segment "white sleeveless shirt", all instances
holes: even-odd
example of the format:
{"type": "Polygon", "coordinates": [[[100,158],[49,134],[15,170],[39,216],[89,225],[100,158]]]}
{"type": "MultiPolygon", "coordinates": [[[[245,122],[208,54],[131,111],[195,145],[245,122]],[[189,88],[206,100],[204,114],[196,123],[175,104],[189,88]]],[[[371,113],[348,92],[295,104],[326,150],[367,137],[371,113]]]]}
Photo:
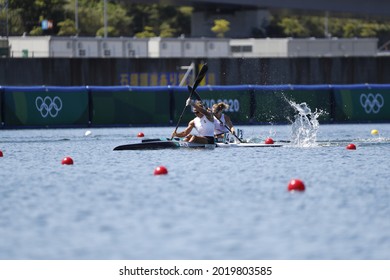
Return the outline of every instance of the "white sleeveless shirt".
{"type": "Polygon", "coordinates": [[[197,117],[194,119],[194,123],[195,127],[198,132],[200,136],[205,136],[214,137],[214,123],[208,120],[206,116],[202,116],[202,118],[197,117]]]}
{"type": "Polygon", "coordinates": [[[222,114],[220,120],[220,122],[214,115],[214,132],[216,135],[228,132],[229,131],[225,126],[226,123],[225,120],[224,114],[222,114]]]}

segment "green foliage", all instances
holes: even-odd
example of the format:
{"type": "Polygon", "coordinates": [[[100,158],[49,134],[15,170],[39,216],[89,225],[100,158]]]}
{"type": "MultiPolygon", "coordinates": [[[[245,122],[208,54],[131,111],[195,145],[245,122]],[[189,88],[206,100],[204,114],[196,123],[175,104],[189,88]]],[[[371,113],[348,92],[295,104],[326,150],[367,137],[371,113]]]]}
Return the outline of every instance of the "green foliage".
{"type": "Polygon", "coordinates": [[[43,31],[41,27],[34,27],[29,33],[29,35],[34,36],[39,36],[43,35],[43,31]]]}
{"type": "MultiPolygon", "coordinates": [[[[130,4],[131,1],[121,0],[115,1],[107,1],[107,8],[108,26],[112,27],[108,32],[109,36],[133,36],[139,34],[136,36],[152,36],[145,27],[152,27],[153,36],[159,35],[165,37],[173,37],[182,34],[190,34],[190,17],[192,12],[192,8],[186,7],[177,8],[172,6],[152,4],[153,5],[137,4],[130,4]]],[[[82,36],[93,36],[103,33],[99,30],[104,26],[103,17],[103,1],[93,0],[79,0],[78,8],[79,20],[79,34],[82,36]]],[[[75,0],[70,0],[65,7],[65,13],[67,17],[74,18],[75,8],[75,0]]]]}
{"type": "Polygon", "coordinates": [[[169,24],[167,23],[163,23],[160,27],[160,37],[173,37],[175,33],[175,29],[171,28],[169,24]]]}
{"type": "Polygon", "coordinates": [[[193,7],[189,7],[185,6],[183,7],[179,7],[178,10],[182,15],[190,17],[192,15],[193,11],[193,7]]]}
{"type": "MultiPolygon", "coordinates": [[[[78,34],[82,36],[104,36],[103,0],[78,0],[78,9],[79,29],[76,33],[75,22],[75,6],[76,0],[9,0],[8,21],[9,35],[13,36],[25,33],[31,35],[56,34],[62,36],[66,36],[78,34]],[[41,23],[42,19],[52,20],[54,24],[54,30],[42,30],[41,23]]],[[[123,36],[152,37],[156,36],[167,37],[177,37],[183,34],[187,36],[191,35],[191,18],[194,8],[186,6],[179,7],[155,4],[136,4],[128,0],[107,0],[107,32],[109,36],[123,36]]],[[[325,36],[325,16],[313,16],[288,12],[273,13],[269,26],[253,27],[253,34],[257,37],[315,37],[320,38],[325,36]]],[[[329,17],[327,29],[331,36],[340,38],[347,37],[377,37],[383,43],[390,39],[390,20],[377,20],[329,17]]],[[[219,37],[223,37],[230,29],[228,21],[221,19],[215,21],[211,30],[219,37]]],[[[0,13],[1,35],[5,35],[6,10],[2,9],[0,13]]],[[[0,0],[0,4],[5,4],[4,0],[0,0]]]]}
{"type": "Polygon", "coordinates": [[[349,38],[353,37],[357,37],[359,35],[360,31],[360,29],[359,22],[355,20],[351,20],[347,22],[346,23],[343,28],[344,34],[343,32],[343,37],[349,38]]]}
{"type": "MultiPolygon", "coordinates": [[[[22,34],[24,30],[23,25],[23,21],[21,15],[20,16],[21,11],[18,9],[10,9],[12,10],[8,10],[8,29],[9,35],[20,34],[22,34]]],[[[1,23],[0,34],[2,36],[6,36],[7,34],[7,13],[6,9],[1,9],[0,12],[0,25],[1,23]]],[[[4,5],[5,0],[0,0],[0,4],[4,5]]]]}
{"type": "Polygon", "coordinates": [[[363,37],[376,37],[380,29],[380,25],[376,23],[363,23],[361,27],[360,34],[363,37]]]}
{"type": "Polygon", "coordinates": [[[303,24],[298,18],[292,17],[284,17],[278,25],[283,29],[285,35],[293,37],[304,37],[308,36],[308,31],[303,24]]]}
{"type": "Polygon", "coordinates": [[[214,21],[214,25],[211,29],[212,32],[216,34],[217,37],[222,38],[226,32],[230,30],[230,26],[229,28],[230,22],[224,19],[217,19],[215,20],[214,21]]]}
{"type": "Polygon", "coordinates": [[[325,34],[325,17],[313,16],[310,17],[308,16],[302,18],[303,26],[304,26],[306,30],[304,33],[311,37],[323,37],[325,34]]]}
{"type": "MultiPolygon", "coordinates": [[[[118,30],[111,26],[107,26],[107,36],[110,37],[117,37],[118,35],[118,30]]],[[[102,27],[96,32],[96,36],[104,37],[104,27],[102,27]]]]}
{"type": "Polygon", "coordinates": [[[67,20],[58,23],[59,29],[58,36],[71,36],[77,33],[75,23],[74,21],[70,19],[65,19],[67,20]]]}
{"type": "MultiPolygon", "coordinates": [[[[328,17],[328,31],[333,37],[346,38],[351,38],[355,37],[359,38],[370,37],[380,37],[390,30],[390,22],[386,22],[367,20],[360,19],[342,18],[328,17]]],[[[315,37],[320,38],[325,36],[325,17],[313,16],[308,16],[284,14],[284,18],[277,18],[277,24],[282,32],[282,36],[303,37],[315,37]]],[[[268,35],[272,38],[272,33],[268,35]]],[[[276,23],[274,21],[271,25],[276,23]]]]}
{"type": "Polygon", "coordinates": [[[135,36],[138,38],[145,38],[156,37],[156,35],[153,31],[153,28],[149,26],[145,26],[144,29],[144,31],[136,33],[135,36]]]}
{"type": "Polygon", "coordinates": [[[180,34],[190,35],[191,31],[190,32],[192,8],[186,7],[179,7],[181,8],[165,5],[159,5],[155,4],[151,5],[133,5],[135,4],[129,6],[129,13],[131,13],[133,17],[133,24],[132,28],[133,34],[143,34],[145,26],[152,27],[155,34],[164,37],[174,37],[182,35],[180,34]]]}
{"type": "MultiPolygon", "coordinates": [[[[19,15],[22,21],[23,30],[22,33],[25,32],[30,34],[39,35],[43,34],[43,30],[39,31],[39,27],[41,23],[40,19],[44,19],[53,20],[54,24],[54,29],[52,32],[56,33],[57,29],[56,24],[64,19],[63,8],[67,1],[65,0],[9,0],[9,5],[10,13],[16,11],[19,15]]],[[[17,34],[11,34],[14,35],[19,35],[17,34]]]]}

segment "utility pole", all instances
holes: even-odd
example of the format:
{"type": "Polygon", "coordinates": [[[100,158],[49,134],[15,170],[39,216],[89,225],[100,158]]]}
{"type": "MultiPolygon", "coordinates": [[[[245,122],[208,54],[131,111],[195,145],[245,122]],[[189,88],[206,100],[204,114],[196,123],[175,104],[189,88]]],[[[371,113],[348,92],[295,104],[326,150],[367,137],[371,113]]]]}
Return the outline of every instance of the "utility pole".
{"type": "Polygon", "coordinates": [[[9,0],[5,0],[0,3],[0,9],[1,13],[5,13],[6,17],[5,20],[1,20],[0,24],[1,26],[1,32],[0,36],[3,36],[7,38],[8,40],[9,32],[9,10],[8,6],[9,4],[9,0]]]}
{"type": "Polygon", "coordinates": [[[104,38],[107,38],[107,0],[104,0],[104,38]]]}
{"type": "Polygon", "coordinates": [[[7,0],[6,3],[6,35],[8,41],[9,33],[9,1],[7,0]]]}
{"type": "Polygon", "coordinates": [[[79,26],[78,11],[78,0],[75,0],[75,21],[76,35],[77,37],[79,30],[79,26]]]}
{"type": "Polygon", "coordinates": [[[329,22],[328,23],[329,19],[328,20],[329,16],[329,12],[327,11],[325,12],[324,25],[324,34],[325,38],[329,38],[331,34],[329,34],[328,24],[329,22]]]}

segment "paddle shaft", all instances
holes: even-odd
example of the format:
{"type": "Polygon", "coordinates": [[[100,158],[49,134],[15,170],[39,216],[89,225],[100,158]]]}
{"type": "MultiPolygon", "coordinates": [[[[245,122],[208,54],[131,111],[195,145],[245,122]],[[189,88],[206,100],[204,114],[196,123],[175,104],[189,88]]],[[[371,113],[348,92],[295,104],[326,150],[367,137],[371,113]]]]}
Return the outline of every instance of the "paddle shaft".
{"type": "MultiPolygon", "coordinates": [[[[197,76],[193,85],[190,93],[189,98],[191,98],[195,90],[203,79],[208,69],[207,63],[205,63],[200,70],[197,76]]],[[[183,116],[187,105],[185,105],[182,112],[180,116],[177,124],[173,133],[174,134],[175,134],[177,130],[183,116]]],[[[171,140],[173,139],[173,135],[170,139],[171,140]]]]}
{"type": "MultiPolygon", "coordinates": [[[[213,112],[214,117],[221,123],[219,124],[223,124],[226,129],[228,129],[229,132],[242,143],[243,142],[237,135],[233,133],[229,127],[220,120],[220,118],[218,118],[213,112]]],[[[189,86],[188,85],[188,90],[191,91],[191,95],[195,95],[196,99],[203,102],[200,96],[196,91],[196,90],[192,88],[189,86]]]]}

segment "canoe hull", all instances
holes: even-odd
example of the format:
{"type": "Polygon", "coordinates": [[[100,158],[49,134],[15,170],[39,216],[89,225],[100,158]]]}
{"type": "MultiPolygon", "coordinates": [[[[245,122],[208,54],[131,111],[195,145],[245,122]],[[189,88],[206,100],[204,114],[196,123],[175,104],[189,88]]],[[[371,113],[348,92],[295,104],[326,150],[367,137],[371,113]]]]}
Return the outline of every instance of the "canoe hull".
{"type": "Polygon", "coordinates": [[[217,147],[226,148],[241,148],[246,147],[251,148],[270,147],[280,147],[283,145],[279,144],[272,144],[254,143],[227,143],[229,144],[221,143],[216,143],[217,147]]]}
{"type": "Polygon", "coordinates": [[[179,143],[175,141],[151,141],[149,142],[145,142],[130,144],[118,146],[114,148],[115,151],[122,150],[146,150],[167,149],[175,149],[180,147],[179,143]]]}
{"type": "Polygon", "coordinates": [[[115,151],[122,150],[149,150],[166,149],[189,148],[212,149],[216,147],[215,144],[203,144],[193,143],[181,141],[165,139],[145,139],[140,143],[136,143],[118,146],[114,148],[115,151]]]}
{"type": "Polygon", "coordinates": [[[273,144],[251,143],[229,143],[203,144],[193,143],[181,141],[166,139],[145,139],[140,143],[136,143],[118,146],[113,149],[117,151],[120,150],[149,150],[166,149],[189,148],[210,149],[214,149],[215,147],[222,148],[240,148],[245,147],[249,148],[270,147],[281,147],[281,144],[273,144]]]}

